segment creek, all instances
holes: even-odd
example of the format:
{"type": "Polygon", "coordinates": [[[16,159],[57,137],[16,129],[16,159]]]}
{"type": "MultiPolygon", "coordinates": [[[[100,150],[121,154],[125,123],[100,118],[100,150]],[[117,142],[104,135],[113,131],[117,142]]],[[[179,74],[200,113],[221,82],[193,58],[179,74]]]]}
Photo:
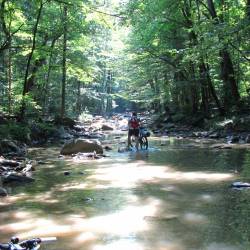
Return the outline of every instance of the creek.
{"type": "Polygon", "coordinates": [[[123,138],[113,140],[114,150],[107,153],[108,157],[97,160],[75,161],[67,157],[63,159],[58,158],[60,147],[34,148],[29,151],[29,158],[44,161],[45,165],[39,165],[33,175],[35,183],[7,187],[10,196],[0,199],[0,228],[1,242],[6,242],[11,236],[16,235],[23,239],[31,237],[41,237],[56,236],[58,241],[41,249],[86,250],[191,250],[241,250],[250,249],[250,190],[233,190],[229,185],[234,181],[241,179],[247,180],[250,176],[250,151],[246,149],[213,149],[209,147],[212,142],[198,140],[150,137],[150,142],[149,150],[145,151],[118,153],[116,147],[123,138]],[[64,171],[69,171],[70,175],[64,175],[64,171]]]}

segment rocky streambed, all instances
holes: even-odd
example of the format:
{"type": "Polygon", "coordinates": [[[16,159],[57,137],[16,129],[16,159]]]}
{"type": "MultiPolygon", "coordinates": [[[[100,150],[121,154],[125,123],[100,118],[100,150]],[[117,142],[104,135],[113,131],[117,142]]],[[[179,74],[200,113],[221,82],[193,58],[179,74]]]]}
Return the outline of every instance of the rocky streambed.
{"type": "MultiPolygon", "coordinates": [[[[60,125],[52,136],[46,139],[46,143],[42,145],[45,148],[55,144],[61,148],[57,156],[62,159],[69,158],[76,161],[97,160],[107,156],[107,152],[117,150],[122,153],[127,152],[126,147],[126,135],[128,114],[118,114],[106,119],[101,116],[96,116],[82,122],[72,120],[63,125],[60,125]],[[121,131],[123,131],[123,136],[121,139],[121,131]]],[[[195,128],[173,123],[173,121],[168,119],[159,123],[155,122],[148,112],[140,115],[140,116],[146,127],[150,127],[154,137],[158,138],[162,141],[159,146],[163,147],[165,144],[164,139],[169,138],[175,138],[178,140],[188,138],[195,141],[208,142],[210,148],[218,150],[223,149],[235,149],[250,148],[250,135],[247,131],[239,133],[229,131],[227,126],[223,129],[206,131],[195,128]]],[[[22,183],[35,181],[32,177],[32,172],[43,162],[34,160],[30,161],[27,157],[28,147],[23,143],[6,139],[0,141],[0,195],[4,196],[8,194],[4,187],[6,184],[20,182],[22,183]]],[[[45,141],[37,136],[35,144],[45,141]]],[[[38,135],[42,133],[37,130],[38,135]]]]}

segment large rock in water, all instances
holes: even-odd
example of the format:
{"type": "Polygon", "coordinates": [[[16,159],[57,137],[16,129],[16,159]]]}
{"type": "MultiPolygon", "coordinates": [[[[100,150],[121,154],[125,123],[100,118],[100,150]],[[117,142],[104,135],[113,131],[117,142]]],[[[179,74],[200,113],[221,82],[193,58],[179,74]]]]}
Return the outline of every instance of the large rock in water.
{"type": "Polygon", "coordinates": [[[60,154],[65,155],[73,154],[81,152],[86,153],[90,152],[94,152],[94,151],[98,154],[103,154],[103,149],[99,141],[88,140],[82,139],[76,139],[78,140],[73,140],[69,142],[66,143],[61,150],[60,154]]]}
{"type": "Polygon", "coordinates": [[[105,124],[103,124],[101,129],[105,131],[114,130],[114,128],[109,125],[105,124]]]}

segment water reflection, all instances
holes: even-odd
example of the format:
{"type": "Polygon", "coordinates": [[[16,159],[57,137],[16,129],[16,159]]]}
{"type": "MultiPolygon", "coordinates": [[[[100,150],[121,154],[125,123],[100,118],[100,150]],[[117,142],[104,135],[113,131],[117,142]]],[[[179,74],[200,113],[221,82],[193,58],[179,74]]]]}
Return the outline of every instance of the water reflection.
{"type": "MultiPolygon", "coordinates": [[[[166,138],[166,146],[161,146],[161,150],[154,150],[121,154],[111,153],[111,157],[96,162],[92,161],[82,163],[57,159],[58,148],[32,152],[35,158],[44,159],[49,162],[35,172],[36,181],[34,185],[18,186],[12,189],[12,196],[0,200],[0,228],[1,240],[5,241],[12,235],[18,235],[22,238],[40,236],[57,236],[60,240],[55,244],[45,248],[49,249],[77,249],[81,248],[95,250],[104,249],[123,249],[186,250],[249,249],[250,235],[249,229],[250,221],[249,203],[250,199],[248,191],[238,192],[230,189],[229,184],[238,177],[234,170],[241,171],[245,178],[249,177],[248,170],[250,155],[248,151],[244,150],[216,151],[205,146],[197,147],[198,141],[176,141],[166,138]],[[66,170],[70,170],[72,175],[66,176],[62,173],[66,170]],[[84,175],[78,174],[84,171],[84,175]]],[[[157,143],[163,143],[156,140],[152,144],[152,148],[157,148],[157,143]]]]}

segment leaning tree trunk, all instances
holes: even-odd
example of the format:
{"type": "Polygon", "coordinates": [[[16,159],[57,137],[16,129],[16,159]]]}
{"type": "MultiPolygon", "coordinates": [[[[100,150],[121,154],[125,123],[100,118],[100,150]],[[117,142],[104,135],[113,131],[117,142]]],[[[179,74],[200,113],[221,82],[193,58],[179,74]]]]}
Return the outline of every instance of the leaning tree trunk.
{"type": "Polygon", "coordinates": [[[66,59],[67,41],[67,5],[64,6],[63,24],[63,49],[62,66],[62,80],[61,97],[61,112],[60,114],[62,119],[65,115],[65,98],[66,80],[66,59]]]}
{"type": "Polygon", "coordinates": [[[25,107],[25,96],[29,91],[30,88],[28,79],[29,75],[29,71],[33,54],[36,48],[36,39],[38,28],[38,26],[40,19],[44,3],[43,4],[43,0],[40,0],[40,8],[39,6],[36,22],[34,28],[33,34],[32,45],[31,51],[28,57],[28,59],[25,74],[23,89],[22,98],[22,104],[19,116],[19,120],[23,120],[24,119],[25,107]]]}

